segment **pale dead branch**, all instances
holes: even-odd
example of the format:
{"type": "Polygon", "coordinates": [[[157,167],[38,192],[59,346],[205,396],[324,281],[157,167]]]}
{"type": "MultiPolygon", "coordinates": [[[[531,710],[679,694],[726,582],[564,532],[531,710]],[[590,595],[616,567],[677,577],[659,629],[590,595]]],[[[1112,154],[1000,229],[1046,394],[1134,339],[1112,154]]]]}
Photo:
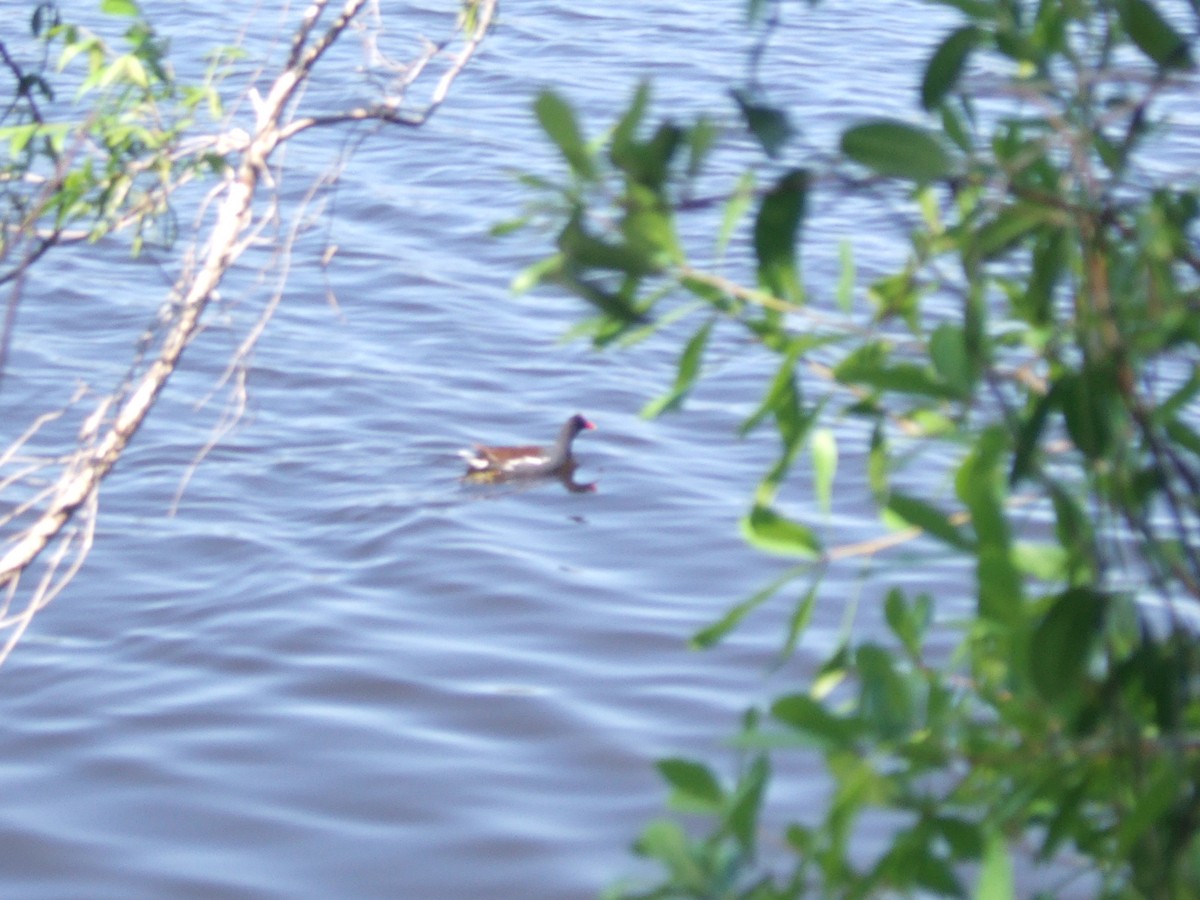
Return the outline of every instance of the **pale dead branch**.
{"type": "MultiPolygon", "coordinates": [[[[209,198],[216,216],[198,252],[185,254],[157,331],[157,351],[100,404],[81,430],[77,449],[62,460],[59,478],[10,509],[7,522],[21,521],[21,531],[10,537],[0,562],[0,631],[7,632],[0,650],[0,664],[11,653],[37,612],[61,592],[79,570],[93,541],[100,487],[146,419],[175,370],[185,349],[201,328],[202,318],[227,272],[262,235],[278,213],[274,196],[263,211],[255,212],[260,193],[275,186],[268,164],[289,139],[313,126],[366,121],[413,126],[424,124],[444,101],[451,86],[475,54],[494,17],[497,0],[471,0],[460,17],[458,42],[429,43],[401,81],[402,89],[374,103],[344,111],[301,116],[297,111],[304,87],[325,55],[370,1],[347,0],[325,28],[319,28],[328,0],[316,0],[306,9],[293,35],[286,63],[263,94],[248,90],[256,118],[248,132],[231,128],[227,134],[210,139],[214,147],[229,148],[231,164],[209,198]],[[451,46],[458,46],[423,108],[401,112],[404,88],[451,46]],[[17,598],[22,577],[39,558],[41,570],[22,605],[17,598]]],[[[239,347],[229,373],[243,365],[283,294],[281,285],[250,334],[239,347]]],[[[13,462],[20,447],[47,422],[62,414],[57,411],[43,414],[0,458],[0,464],[13,462]]],[[[43,467],[21,470],[23,479],[43,467]]]]}
{"type": "Polygon", "coordinates": [[[225,385],[232,385],[230,401],[203,447],[197,452],[182,476],[168,513],[175,516],[188,485],[199,466],[208,455],[236,426],[241,419],[248,403],[248,378],[251,354],[282,301],[290,273],[294,247],[304,223],[305,213],[322,189],[335,182],[344,167],[345,160],[341,159],[333,170],[314,181],[300,202],[281,246],[273,256],[273,264],[277,258],[276,287],[264,305],[257,319],[239,345],[208,395],[197,404],[197,408],[204,407],[225,385]]]}

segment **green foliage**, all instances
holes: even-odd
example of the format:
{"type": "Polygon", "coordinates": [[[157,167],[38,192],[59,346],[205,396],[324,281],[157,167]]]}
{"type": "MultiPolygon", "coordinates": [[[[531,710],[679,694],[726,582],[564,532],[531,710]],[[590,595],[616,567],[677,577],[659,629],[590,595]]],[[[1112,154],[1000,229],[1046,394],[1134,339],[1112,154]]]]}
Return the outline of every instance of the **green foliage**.
{"type": "Polygon", "coordinates": [[[762,550],[787,556],[817,558],[821,551],[819,539],[813,530],[780,514],[768,506],[757,503],[742,521],[742,531],[747,541],[762,550]]]}
{"type": "Polygon", "coordinates": [[[675,384],[669,393],[649,403],[643,411],[643,417],[654,418],[666,411],[677,408],[682,402],[697,380],[700,374],[700,366],[715,320],[711,318],[699,328],[685,346],[679,362],[675,384]]]}
{"type": "Polygon", "coordinates": [[[970,54],[979,43],[981,36],[980,30],[973,26],[963,26],[948,35],[942,42],[930,60],[923,79],[921,98],[923,107],[927,110],[934,110],[956,86],[959,78],[965,67],[970,54]]]}
{"type": "Polygon", "coordinates": [[[882,175],[921,182],[928,182],[946,177],[952,171],[953,165],[951,158],[937,137],[930,132],[899,122],[881,120],[860,124],[846,131],[842,137],[841,148],[844,155],[882,175]]]}
{"type": "MultiPolygon", "coordinates": [[[[773,422],[780,448],[740,526],[747,542],[794,565],[692,638],[698,648],[713,645],[765,604],[797,587],[781,648],[790,654],[819,604],[840,602],[822,584],[828,567],[922,537],[909,556],[956,565],[967,574],[957,595],[911,597],[880,563],[862,593],[879,599],[891,640],[860,641],[850,632],[815,672],[746,720],[734,742],[751,760],[728,784],[707,766],[675,758],[659,764],[676,811],[701,818],[698,831],[665,819],[648,826],[636,849],[662,865],[662,879],[644,893],[617,887],[612,896],[753,898],[937,896],[1007,898],[1029,890],[1021,874],[1038,865],[1063,893],[1111,898],[1200,898],[1200,652],[1194,624],[1200,597],[1200,374],[1199,196],[1194,169],[1154,180],[1160,138],[1171,129],[1161,98],[1189,100],[1200,7],[1137,0],[941,0],[962,19],[933,49],[920,82],[921,121],[874,118],[846,128],[834,177],[823,159],[791,144],[798,112],[770,108],[757,87],[732,92],[738,111],[765,158],[730,182],[713,251],[681,242],[695,178],[715,146],[710,121],[650,123],[650,91],[642,84],[607,139],[587,144],[566,101],[546,95],[537,115],[567,164],[563,183],[536,182],[558,234],[557,254],[522,275],[521,287],[554,282],[586,299],[599,313],[584,326],[598,345],[702,315],[683,348],[674,386],[649,408],[654,414],[681,407],[704,373],[703,356],[734,330],[773,365],[744,433],[773,422]],[[872,192],[883,181],[908,191],[912,206],[908,259],[857,292],[853,250],[842,246],[839,284],[806,283],[800,265],[810,194],[817,190],[872,192]],[[890,534],[852,547],[828,547],[818,524],[780,503],[781,489],[808,448],[817,503],[837,509],[838,456],[866,422],[865,482],[890,534]],[[768,819],[787,822],[769,841],[762,836],[768,761],[798,751],[823,758],[830,799],[822,809],[781,808],[768,819]],[[855,830],[884,816],[889,840],[873,855],[855,848],[855,830]],[[745,247],[754,259],[738,281],[714,271],[730,246],[745,247]],[[977,62],[989,72],[986,121],[968,73],[977,62]]],[[[777,4],[755,2],[748,9],[755,27],[770,29],[777,4]]]]}
{"type": "Polygon", "coordinates": [[[736,90],[731,94],[739,107],[748,129],[758,140],[763,149],[769,157],[776,159],[794,133],[785,111],[755,100],[749,92],[736,90]]]}
{"type": "Polygon", "coordinates": [[[120,21],[123,50],[118,50],[98,34],[63,20],[55,3],[38,3],[31,17],[28,42],[4,46],[13,99],[0,115],[0,145],[9,149],[0,196],[0,218],[7,236],[0,244],[0,256],[9,266],[0,276],[5,281],[59,240],[81,230],[92,241],[118,228],[133,225],[132,250],[138,253],[148,235],[168,244],[174,235],[169,203],[173,188],[191,177],[219,171],[225,163],[209,148],[181,151],[182,136],[201,111],[217,117],[222,109],[215,85],[220,59],[202,86],[183,86],[176,83],[168,61],[166,42],[157,36],[133,0],[105,0],[100,11],[120,21]],[[13,253],[16,242],[32,238],[20,253],[13,253]]]}
{"type": "Polygon", "coordinates": [[[1191,52],[1183,36],[1176,31],[1153,5],[1145,0],[1125,0],[1116,4],[1122,24],[1137,47],[1159,66],[1174,68],[1190,68],[1192,64],[1191,52]]]}

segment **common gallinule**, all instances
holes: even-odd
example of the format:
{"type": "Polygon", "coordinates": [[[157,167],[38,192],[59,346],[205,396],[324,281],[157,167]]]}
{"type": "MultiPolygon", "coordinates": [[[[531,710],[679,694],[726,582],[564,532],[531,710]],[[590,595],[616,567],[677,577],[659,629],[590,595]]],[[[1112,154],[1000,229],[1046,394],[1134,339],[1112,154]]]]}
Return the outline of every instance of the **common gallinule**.
{"type": "Polygon", "coordinates": [[[554,474],[566,469],[574,463],[571,449],[573,441],[580,431],[594,429],[595,425],[581,415],[576,414],[567,420],[562,427],[555,443],[551,446],[533,446],[495,447],[476,444],[473,450],[458,451],[467,461],[467,476],[479,480],[493,480],[539,476],[554,474]]]}

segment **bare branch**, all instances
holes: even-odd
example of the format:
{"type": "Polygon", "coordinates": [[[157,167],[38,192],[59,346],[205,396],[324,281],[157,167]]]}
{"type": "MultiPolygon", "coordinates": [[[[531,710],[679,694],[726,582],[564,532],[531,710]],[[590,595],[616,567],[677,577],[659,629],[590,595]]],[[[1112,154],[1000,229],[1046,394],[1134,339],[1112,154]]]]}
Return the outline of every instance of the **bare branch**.
{"type": "Polygon", "coordinates": [[[401,126],[418,127],[424,124],[444,102],[454,82],[474,55],[491,26],[495,15],[497,0],[476,0],[472,8],[475,16],[474,27],[449,67],[442,75],[428,103],[417,112],[404,112],[399,107],[404,97],[403,92],[445,48],[446,44],[430,44],[402,79],[400,93],[381,102],[333,114],[296,119],[281,131],[281,140],[286,140],[309,128],[372,120],[401,126]]]}

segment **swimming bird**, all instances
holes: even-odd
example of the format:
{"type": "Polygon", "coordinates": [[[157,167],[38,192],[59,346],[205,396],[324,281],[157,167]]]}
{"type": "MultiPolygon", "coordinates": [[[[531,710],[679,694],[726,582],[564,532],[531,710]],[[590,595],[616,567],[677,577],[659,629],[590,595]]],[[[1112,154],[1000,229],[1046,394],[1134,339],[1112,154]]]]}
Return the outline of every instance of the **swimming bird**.
{"type": "Polygon", "coordinates": [[[555,474],[573,466],[572,445],[575,438],[581,431],[595,429],[595,425],[581,415],[575,414],[564,423],[554,444],[549,446],[528,446],[498,447],[476,444],[472,450],[462,450],[458,453],[467,460],[467,477],[476,480],[499,480],[555,474]]]}

